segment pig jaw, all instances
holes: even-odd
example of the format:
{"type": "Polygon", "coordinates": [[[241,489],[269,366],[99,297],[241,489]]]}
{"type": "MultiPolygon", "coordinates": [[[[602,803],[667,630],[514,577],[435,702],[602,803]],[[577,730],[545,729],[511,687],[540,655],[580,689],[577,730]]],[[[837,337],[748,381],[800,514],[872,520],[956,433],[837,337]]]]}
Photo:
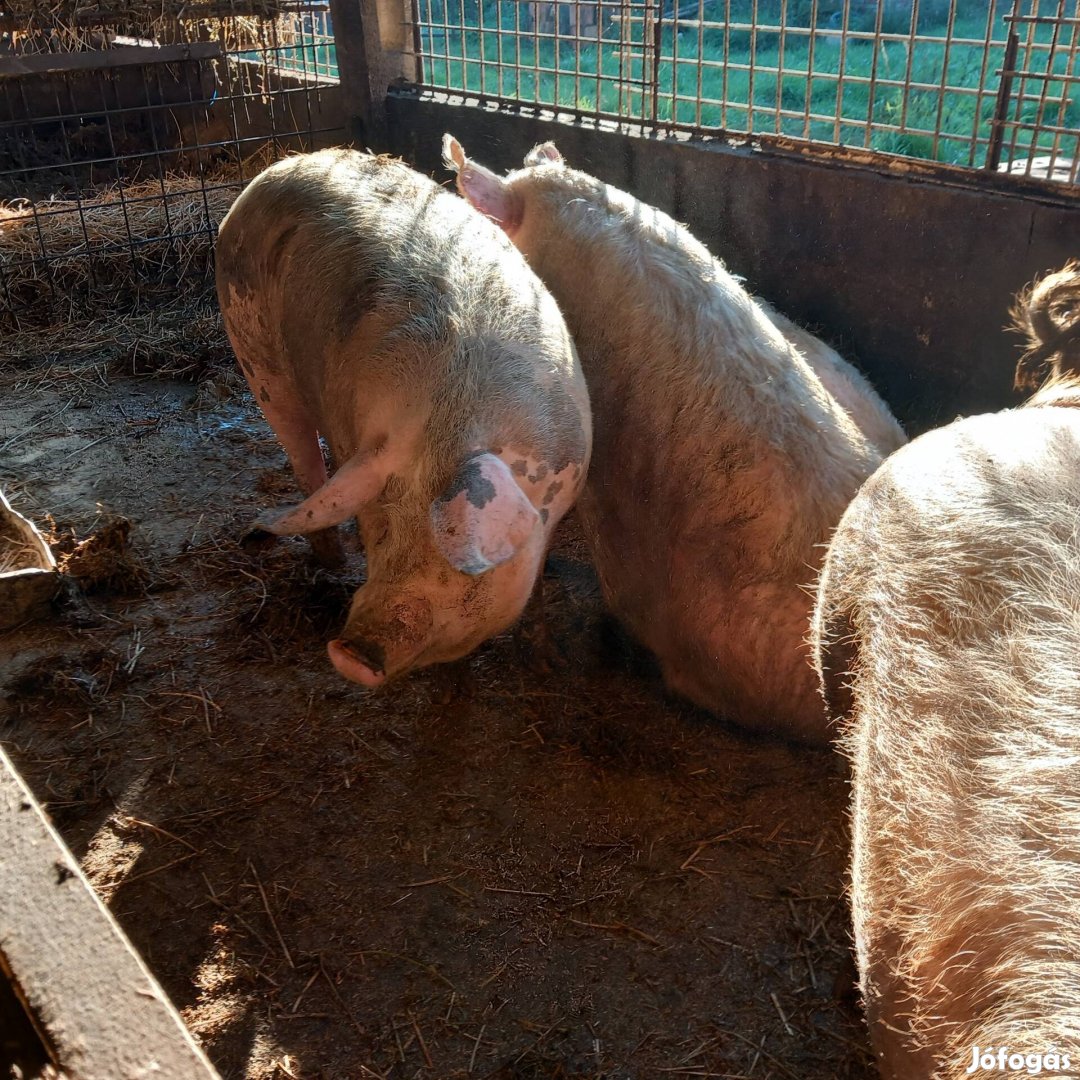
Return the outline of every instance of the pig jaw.
{"type": "Polygon", "coordinates": [[[364,595],[367,585],[358,593],[342,636],[328,644],[328,656],[340,675],[367,688],[377,688],[390,680],[424,666],[452,661],[467,655],[482,642],[506,629],[520,616],[531,594],[546,545],[546,534],[539,529],[513,559],[477,577],[450,571],[448,581],[419,581],[413,588],[427,600],[416,595],[380,603],[364,595]]]}

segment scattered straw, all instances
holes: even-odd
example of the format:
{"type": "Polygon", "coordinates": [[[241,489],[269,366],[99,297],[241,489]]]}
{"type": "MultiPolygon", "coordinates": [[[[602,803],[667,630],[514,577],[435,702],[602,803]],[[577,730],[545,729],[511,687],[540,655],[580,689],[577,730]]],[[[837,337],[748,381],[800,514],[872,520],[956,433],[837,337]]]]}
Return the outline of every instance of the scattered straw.
{"type": "Polygon", "coordinates": [[[0,535],[0,575],[41,566],[41,557],[35,546],[30,543],[14,537],[0,535]]]}
{"type": "Polygon", "coordinates": [[[176,289],[179,284],[195,281],[203,285],[209,281],[214,238],[218,226],[242,187],[238,178],[225,176],[206,178],[172,177],[98,189],[91,198],[0,205],[0,275],[13,302],[9,319],[20,329],[52,318],[57,308],[63,305],[69,318],[103,308],[114,312],[121,298],[134,300],[176,289]]]}

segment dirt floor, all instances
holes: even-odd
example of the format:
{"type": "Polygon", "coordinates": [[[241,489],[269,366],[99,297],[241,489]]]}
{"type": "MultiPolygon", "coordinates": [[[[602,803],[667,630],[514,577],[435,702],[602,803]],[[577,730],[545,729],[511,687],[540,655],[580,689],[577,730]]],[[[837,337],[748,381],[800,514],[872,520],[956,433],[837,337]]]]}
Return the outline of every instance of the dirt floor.
{"type": "Polygon", "coordinates": [[[359,555],[341,576],[313,568],[303,541],[287,541],[260,557],[243,554],[235,541],[258,511],[296,500],[284,456],[231,368],[209,370],[200,384],[122,373],[123,364],[90,357],[0,368],[0,484],[16,507],[52,532],[56,551],[82,579],[48,619],[0,636],[0,737],[94,883],[227,1080],[395,1078],[869,1078],[871,1072],[853,991],[844,890],[846,776],[834,755],[750,738],[667,696],[651,665],[606,621],[591,568],[569,521],[547,565],[548,609],[565,668],[545,677],[522,664],[512,633],[493,641],[450,672],[429,669],[377,693],[342,682],[324,652],[363,573],[359,555]],[[93,534],[104,550],[72,549],[93,534]]]}

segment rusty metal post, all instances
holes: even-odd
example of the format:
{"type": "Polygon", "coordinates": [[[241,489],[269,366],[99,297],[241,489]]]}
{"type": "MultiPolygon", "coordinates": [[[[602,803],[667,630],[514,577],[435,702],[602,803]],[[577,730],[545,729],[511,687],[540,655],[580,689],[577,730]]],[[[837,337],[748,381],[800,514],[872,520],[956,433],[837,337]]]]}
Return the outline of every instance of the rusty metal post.
{"type": "Polygon", "coordinates": [[[1014,0],[1011,15],[1005,18],[1009,27],[999,86],[992,120],[986,161],[984,167],[986,171],[996,172],[1000,166],[1008,111],[1011,101],[1012,82],[1014,77],[1019,43],[1015,20],[1020,10],[1021,0],[1014,0]]]}

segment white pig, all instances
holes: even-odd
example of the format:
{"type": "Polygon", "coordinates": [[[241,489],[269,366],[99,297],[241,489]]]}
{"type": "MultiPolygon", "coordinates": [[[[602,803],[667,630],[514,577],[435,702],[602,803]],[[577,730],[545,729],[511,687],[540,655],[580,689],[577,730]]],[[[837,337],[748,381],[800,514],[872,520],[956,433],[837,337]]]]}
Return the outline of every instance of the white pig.
{"type": "Polygon", "coordinates": [[[1041,334],[1017,373],[1022,382],[1051,360],[1051,380],[1021,409],[964,419],[923,436],[891,457],[863,487],[838,526],[823,570],[814,622],[814,651],[829,711],[840,723],[853,770],[852,910],[861,987],[877,1061],[884,1080],[960,1080],[995,1075],[1080,1076],[1080,408],[1080,275],[1073,270],[1046,279],[1029,299],[1023,323],[1041,334]],[[1071,329],[1059,317],[1073,304],[1071,329]]]}
{"type": "Polygon", "coordinates": [[[340,551],[333,527],[355,515],[367,557],[368,581],[356,594],[342,636],[328,647],[338,672],[368,687],[422,665],[458,658],[517,619],[533,590],[553,528],[573,503],[586,474],[592,436],[587,394],[573,346],[554,300],[499,230],[455,196],[397,161],[340,149],[290,157],[270,167],[245,189],[221,226],[216,252],[218,294],[230,340],[256,398],[289,458],[305,501],[266,526],[273,534],[311,533],[318,552],[331,559],[340,551]],[[318,436],[324,436],[338,469],[329,479],[318,436]]]}
{"type": "Polygon", "coordinates": [[[595,423],[594,463],[579,506],[608,605],[629,630],[659,658],[667,685],[700,705],[745,725],[819,742],[827,740],[826,721],[806,643],[811,605],[806,585],[814,580],[822,546],[860,484],[905,437],[881,400],[833,351],[755,300],[691,234],[662,212],[565,164],[552,143],[538,147],[526,158],[526,168],[502,178],[467,158],[457,141],[447,135],[443,153],[465,198],[501,225],[557,299],[576,342],[590,390],[595,423]]]}

